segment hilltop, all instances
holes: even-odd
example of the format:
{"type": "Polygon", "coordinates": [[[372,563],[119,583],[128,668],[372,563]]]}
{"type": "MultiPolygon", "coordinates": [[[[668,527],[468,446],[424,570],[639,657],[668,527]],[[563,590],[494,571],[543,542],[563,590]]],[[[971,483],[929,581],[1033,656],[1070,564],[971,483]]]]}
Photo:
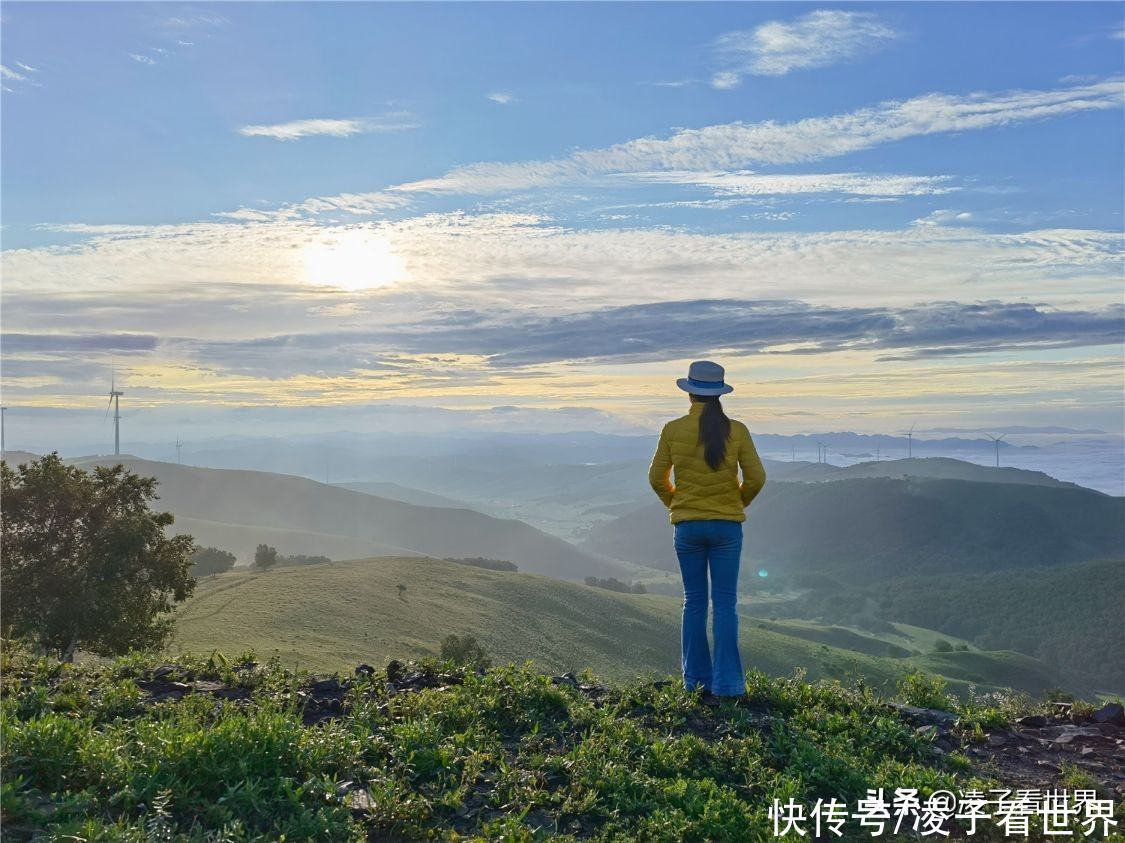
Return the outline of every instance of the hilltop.
{"type": "MultiPolygon", "coordinates": [[[[511,664],[487,670],[445,663],[366,665],[329,677],[287,671],[275,661],[259,662],[253,655],[186,657],[170,662],[139,656],[77,668],[6,651],[0,719],[5,737],[3,809],[5,840],[55,839],[120,840],[440,840],[765,841],[776,839],[769,808],[792,800],[809,812],[819,800],[837,799],[844,808],[845,840],[870,839],[873,831],[849,816],[869,789],[913,789],[922,802],[935,791],[1083,788],[1117,801],[1117,823],[1123,821],[1120,745],[1125,719],[1120,706],[1068,711],[1073,723],[1052,706],[1005,695],[958,704],[922,676],[900,686],[897,703],[860,685],[773,678],[751,671],[745,698],[711,708],[670,680],[607,686],[592,676],[548,676],[511,664]]],[[[1070,818],[1070,830],[1098,838],[1107,824],[1086,821],[1093,811],[1070,818]]],[[[987,810],[976,833],[1000,838],[1003,810],[987,810]]],[[[955,838],[965,833],[962,821],[946,820],[943,828],[955,838]]],[[[1041,820],[1032,817],[1030,839],[1043,839],[1041,820]]],[[[893,820],[882,832],[895,840],[893,820]]]]}

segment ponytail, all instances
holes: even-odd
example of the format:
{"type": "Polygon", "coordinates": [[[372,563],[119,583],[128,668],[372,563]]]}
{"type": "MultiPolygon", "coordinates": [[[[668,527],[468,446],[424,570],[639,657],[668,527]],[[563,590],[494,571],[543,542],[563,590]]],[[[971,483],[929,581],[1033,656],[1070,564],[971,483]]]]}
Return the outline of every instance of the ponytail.
{"type": "Polygon", "coordinates": [[[704,406],[700,416],[699,431],[699,443],[704,446],[704,459],[712,470],[717,470],[723,462],[726,454],[727,441],[730,435],[731,423],[723,409],[718,396],[696,396],[694,400],[703,402],[704,406]]]}

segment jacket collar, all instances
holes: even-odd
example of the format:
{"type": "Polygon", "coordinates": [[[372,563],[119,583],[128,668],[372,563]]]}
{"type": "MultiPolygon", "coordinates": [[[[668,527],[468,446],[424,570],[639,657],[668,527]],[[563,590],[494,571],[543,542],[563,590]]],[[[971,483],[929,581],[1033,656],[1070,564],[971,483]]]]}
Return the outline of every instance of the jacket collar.
{"type": "Polygon", "coordinates": [[[700,402],[692,402],[689,407],[689,414],[693,415],[697,415],[701,413],[705,405],[704,403],[700,402]]]}

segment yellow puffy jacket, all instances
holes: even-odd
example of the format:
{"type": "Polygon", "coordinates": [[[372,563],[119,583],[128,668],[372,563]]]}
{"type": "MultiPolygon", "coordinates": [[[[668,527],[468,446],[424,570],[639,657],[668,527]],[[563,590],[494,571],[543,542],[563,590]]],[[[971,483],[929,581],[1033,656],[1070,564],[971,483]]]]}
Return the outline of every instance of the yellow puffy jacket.
{"type": "Polygon", "coordinates": [[[765,471],[747,428],[742,422],[732,419],[730,436],[723,463],[713,471],[704,459],[704,448],[699,442],[699,418],[705,404],[693,402],[688,414],[669,422],[663,427],[649,471],[649,483],[670,511],[670,520],[673,524],[681,521],[709,519],[745,521],[745,509],[761,490],[766,480],[765,471]],[[674,468],[675,484],[669,480],[674,468]],[[738,477],[739,467],[742,473],[741,484],[738,477]]]}

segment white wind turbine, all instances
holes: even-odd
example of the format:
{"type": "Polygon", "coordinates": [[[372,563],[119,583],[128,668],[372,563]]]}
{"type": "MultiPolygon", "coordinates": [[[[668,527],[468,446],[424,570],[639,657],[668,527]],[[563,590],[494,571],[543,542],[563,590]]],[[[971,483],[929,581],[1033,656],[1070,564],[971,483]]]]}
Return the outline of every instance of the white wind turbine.
{"type": "Polygon", "coordinates": [[[911,428],[907,431],[900,434],[907,437],[908,441],[908,458],[912,458],[912,436],[913,432],[916,422],[911,424],[911,428]]]}
{"type": "Polygon", "coordinates": [[[997,437],[990,434],[985,434],[989,438],[993,440],[995,444],[996,453],[995,462],[996,467],[999,467],[999,446],[1000,442],[1006,435],[1006,433],[997,437]]]}
{"type": "Polygon", "coordinates": [[[119,398],[125,393],[115,389],[115,371],[111,364],[111,390],[109,394],[109,405],[107,405],[106,415],[107,417],[111,405],[114,409],[114,419],[115,455],[120,455],[120,423],[119,398]]]}

